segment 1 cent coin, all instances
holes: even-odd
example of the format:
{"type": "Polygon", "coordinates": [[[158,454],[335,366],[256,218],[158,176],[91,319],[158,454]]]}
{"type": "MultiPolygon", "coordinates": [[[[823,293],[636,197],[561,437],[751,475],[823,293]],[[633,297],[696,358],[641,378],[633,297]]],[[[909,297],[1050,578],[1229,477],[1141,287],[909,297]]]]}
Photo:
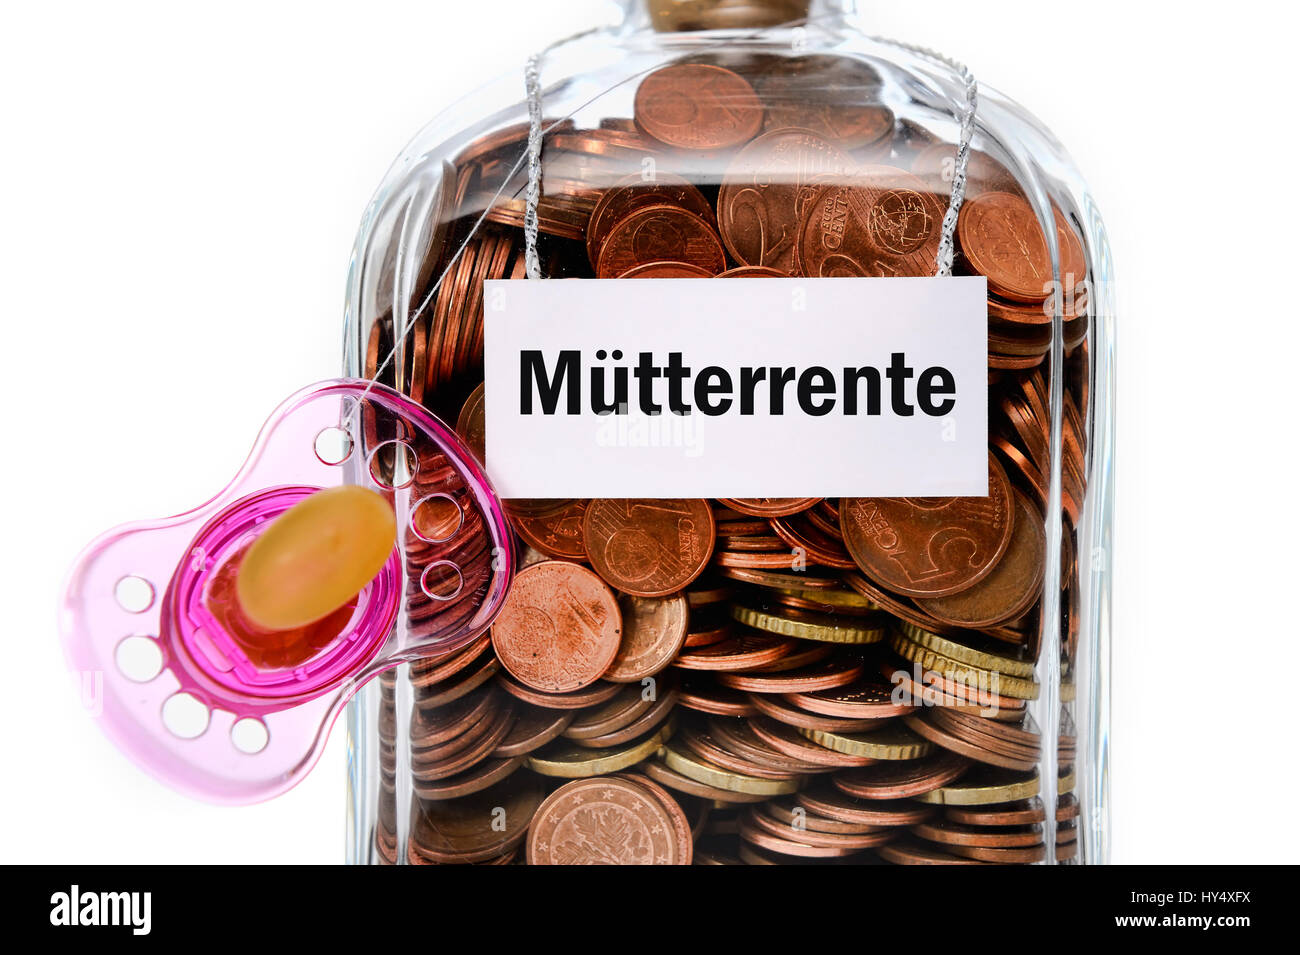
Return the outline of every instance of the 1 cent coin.
{"type": "Polygon", "coordinates": [[[678,206],[653,205],[636,209],[612,226],[598,256],[597,277],[607,279],[623,276],[635,267],[647,264],[671,262],[695,266],[714,276],[725,269],[724,250],[710,223],[678,206]]]}
{"type": "Polygon", "coordinates": [[[990,192],[963,203],[958,222],[957,234],[963,254],[973,269],[987,278],[990,292],[1018,302],[1041,302],[1049,292],[1053,276],[1045,238],[1032,208],[1023,197],[1007,192],[990,192]]]}
{"type": "Polygon", "coordinates": [[[514,577],[502,610],[492,627],[493,646],[503,666],[516,679],[530,687],[550,693],[566,693],[586,687],[599,679],[617,654],[622,631],[620,610],[612,592],[595,574],[581,565],[559,561],[544,561],[525,568],[514,577]]]}
{"type": "Polygon", "coordinates": [[[637,89],[634,102],[634,117],[638,127],[653,138],[668,145],[685,149],[712,150],[734,146],[752,139],[760,131],[764,116],[763,107],[751,85],[737,73],[719,66],[704,64],[675,64],[656,71],[645,78],[637,89]]]}
{"type": "Polygon", "coordinates": [[[612,682],[627,683],[637,682],[664,670],[682,648],[687,632],[688,609],[685,597],[679,593],[663,598],[638,597],[625,594],[618,597],[623,623],[623,634],[619,650],[603,678],[612,682]]]}
{"type": "Polygon", "coordinates": [[[510,513],[511,523],[525,543],[550,557],[575,561],[585,561],[587,556],[582,536],[582,522],[588,501],[582,499],[575,499],[558,513],[542,515],[531,515],[524,513],[510,513]]]}
{"type": "Polygon", "coordinates": [[[562,786],[545,799],[538,809],[529,828],[527,842],[527,860],[530,865],[670,865],[679,863],[681,854],[675,835],[674,821],[665,807],[649,790],[627,779],[602,777],[575,781],[562,786]]]}
{"type": "Polygon", "coordinates": [[[644,597],[662,597],[680,591],[703,572],[713,551],[715,527],[711,508],[705,500],[677,499],[595,499],[590,502],[583,520],[584,542],[591,564],[604,580],[624,593],[644,597]]]}

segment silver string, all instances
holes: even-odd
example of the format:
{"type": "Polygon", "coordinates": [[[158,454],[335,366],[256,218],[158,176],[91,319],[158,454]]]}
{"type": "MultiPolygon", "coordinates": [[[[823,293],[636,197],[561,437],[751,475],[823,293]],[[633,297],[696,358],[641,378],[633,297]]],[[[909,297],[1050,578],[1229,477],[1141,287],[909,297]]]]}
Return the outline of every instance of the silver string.
{"type": "Polygon", "coordinates": [[[552,43],[528,58],[525,67],[525,81],[529,123],[527,150],[528,173],[524,225],[526,274],[529,279],[541,279],[540,261],[537,254],[538,222],[538,207],[540,199],[542,133],[542,94],[540,82],[540,68],[542,60],[551,50],[602,30],[603,26],[582,31],[552,43]]]}
{"type": "Polygon", "coordinates": [[[940,242],[936,258],[936,277],[951,276],[954,254],[954,236],[965,193],[970,146],[973,136],[978,97],[978,85],[971,71],[962,63],[930,49],[882,37],[872,37],[877,42],[892,45],[940,63],[953,71],[963,83],[966,100],[959,117],[959,129],[958,148],[950,194],[950,202],[942,224],[940,242]]]}

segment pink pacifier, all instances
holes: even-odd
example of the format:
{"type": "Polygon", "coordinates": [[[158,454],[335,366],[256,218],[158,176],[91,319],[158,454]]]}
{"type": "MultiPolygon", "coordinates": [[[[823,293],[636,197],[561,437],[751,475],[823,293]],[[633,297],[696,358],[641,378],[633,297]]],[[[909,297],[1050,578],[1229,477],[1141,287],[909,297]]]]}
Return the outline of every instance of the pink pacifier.
{"type": "Polygon", "coordinates": [[[361,683],[401,663],[458,649],[485,631],[502,605],[512,571],[511,538],[503,511],[482,470],[454,433],[419,405],[383,384],[338,379],[310,387],[291,397],[270,416],[241,471],[218,496],[195,510],[167,519],[124,525],[100,537],[77,559],[64,594],[60,624],[69,667],[83,674],[103,674],[102,724],[111,738],[143,768],[176,789],[210,801],[245,804],[274,796],[296,784],[318,759],[332,723],[361,683]],[[395,525],[395,543],[387,554],[373,532],[361,535],[379,569],[361,588],[319,619],[296,619],[280,604],[313,594],[300,572],[315,540],[337,545],[318,552],[349,555],[349,528],[382,526],[385,500],[395,525]],[[285,523],[276,519],[309,499],[285,523]],[[370,492],[333,492],[349,486],[370,492]]]}

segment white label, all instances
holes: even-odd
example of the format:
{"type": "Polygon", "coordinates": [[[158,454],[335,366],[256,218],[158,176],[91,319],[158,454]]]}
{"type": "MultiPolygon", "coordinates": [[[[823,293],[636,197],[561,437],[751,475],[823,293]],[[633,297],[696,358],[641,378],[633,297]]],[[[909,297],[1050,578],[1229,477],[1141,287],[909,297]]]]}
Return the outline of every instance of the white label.
{"type": "Polygon", "coordinates": [[[941,278],[793,278],[489,281],[485,293],[486,467],[502,497],[704,498],[709,497],[977,496],[987,495],[987,292],[983,277],[941,278]]]}

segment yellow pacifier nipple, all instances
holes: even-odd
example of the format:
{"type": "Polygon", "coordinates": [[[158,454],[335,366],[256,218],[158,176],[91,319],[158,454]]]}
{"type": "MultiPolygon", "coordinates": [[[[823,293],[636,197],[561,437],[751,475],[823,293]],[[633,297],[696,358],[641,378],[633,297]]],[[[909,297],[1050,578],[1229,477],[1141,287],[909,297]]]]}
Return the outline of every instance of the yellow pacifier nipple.
{"type": "Polygon", "coordinates": [[[235,588],[239,608],[251,623],[268,630],[288,630],[317,621],[342,607],[374,579],[392,553],[396,538],[396,520],[391,506],[381,494],[361,486],[347,485],[316,491],[284,512],[252,543],[237,569],[235,588]]]}

